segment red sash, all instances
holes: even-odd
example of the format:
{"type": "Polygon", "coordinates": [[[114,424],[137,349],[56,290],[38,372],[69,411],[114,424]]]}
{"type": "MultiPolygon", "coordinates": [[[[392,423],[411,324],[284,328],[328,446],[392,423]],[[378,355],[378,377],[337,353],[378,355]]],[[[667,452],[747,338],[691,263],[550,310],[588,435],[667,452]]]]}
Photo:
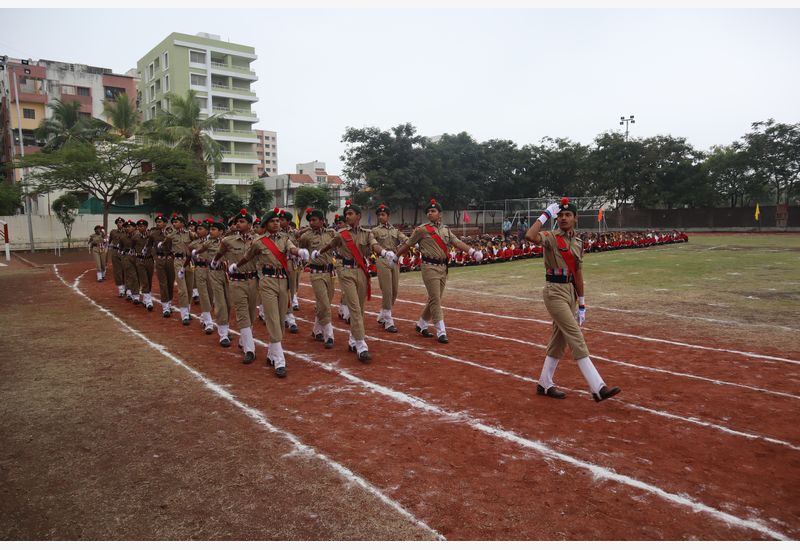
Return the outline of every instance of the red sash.
{"type": "Polygon", "coordinates": [[[288,266],[287,259],[284,253],[280,251],[274,241],[267,236],[263,236],[260,240],[270,251],[280,263],[284,270],[288,270],[288,266]]]}
{"type": "Polygon", "coordinates": [[[346,245],[360,269],[364,272],[367,282],[367,299],[371,301],[371,279],[369,271],[364,259],[348,230],[342,230],[340,234],[346,245]]]}
{"type": "Polygon", "coordinates": [[[425,224],[424,226],[432,238],[442,250],[445,256],[446,260],[449,254],[449,251],[447,246],[431,224],[425,224]]]}
{"type": "Polygon", "coordinates": [[[569,272],[573,279],[574,280],[576,269],[576,260],[567,244],[562,235],[554,235],[555,239],[557,243],[558,250],[568,267],[569,272]]]}

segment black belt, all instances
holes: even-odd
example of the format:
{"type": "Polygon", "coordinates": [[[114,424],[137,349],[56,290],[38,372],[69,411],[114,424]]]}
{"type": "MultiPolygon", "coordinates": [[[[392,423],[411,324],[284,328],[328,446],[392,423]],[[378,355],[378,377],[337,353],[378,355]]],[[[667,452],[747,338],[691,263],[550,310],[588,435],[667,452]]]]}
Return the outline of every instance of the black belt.
{"type": "Polygon", "coordinates": [[[210,262],[205,260],[199,259],[195,259],[194,262],[195,266],[200,267],[208,267],[210,266],[210,262]]]}
{"type": "Polygon", "coordinates": [[[351,267],[355,267],[357,265],[355,260],[353,259],[350,260],[346,259],[341,259],[342,264],[345,266],[351,267]]]}
{"type": "Polygon", "coordinates": [[[156,254],[158,258],[163,259],[173,258],[171,254],[157,252],[156,254]]]}
{"type": "Polygon", "coordinates": [[[253,272],[243,273],[234,273],[229,275],[230,280],[237,281],[244,281],[256,278],[257,276],[257,272],[253,272]]]}
{"type": "Polygon", "coordinates": [[[286,270],[282,268],[278,268],[270,266],[263,266],[261,270],[262,275],[269,277],[276,278],[288,278],[288,274],[286,270]]]}
{"type": "Polygon", "coordinates": [[[185,258],[186,256],[185,254],[181,253],[177,253],[173,254],[174,258],[179,259],[185,258]]]}
{"type": "Polygon", "coordinates": [[[422,256],[422,262],[437,265],[445,265],[448,263],[447,259],[443,260],[422,256]]]}
{"type": "Polygon", "coordinates": [[[315,274],[322,273],[329,273],[333,271],[333,265],[328,265],[308,264],[308,268],[310,272],[315,274]]]}
{"type": "Polygon", "coordinates": [[[574,280],[571,275],[554,275],[546,274],[546,281],[556,283],[572,283],[574,280]]]}

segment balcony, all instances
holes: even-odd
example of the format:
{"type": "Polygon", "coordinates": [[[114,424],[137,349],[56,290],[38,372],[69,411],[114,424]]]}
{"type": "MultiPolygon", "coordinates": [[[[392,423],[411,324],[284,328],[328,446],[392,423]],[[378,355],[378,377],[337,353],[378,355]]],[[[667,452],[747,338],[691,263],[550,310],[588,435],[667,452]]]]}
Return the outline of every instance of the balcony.
{"type": "Polygon", "coordinates": [[[255,132],[222,130],[212,130],[209,135],[216,140],[225,141],[229,141],[245,143],[257,143],[258,139],[255,132]]]}
{"type": "Polygon", "coordinates": [[[229,65],[224,63],[214,62],[212,61],[210,64],[212,72],[220,74],[228,74],[237,76],[237,77],[257,79],[256,73],[248,67],[233,65],[229,65]]]}
{"type": "Polygon", "coordinates": [[[70,103],[76,101],[80,104],[80,111],[83,112],[92,113],[92,97],[90,96],[77,95],[62,93],[61,96],[61,101],[64,103],[70,103]]]}
{"type": "Polygon", "coordinates": [[[257,114],[249,110],[237,109],[231,109],[220,107],[213,107],[213,114],[226,114],[228,118],[236,120],[247,120],[257,122],[258,120],[257,114]]]}
{"type": "Polygon", "coordinates": [[[244,99],[246,100],[257,101],[256,93],[248,88],[244,87],[237,87],[224,85],[220,84],[212,83],[212,89],[217,96],[224,97],[231,97],[237,99],[244,99]]]}

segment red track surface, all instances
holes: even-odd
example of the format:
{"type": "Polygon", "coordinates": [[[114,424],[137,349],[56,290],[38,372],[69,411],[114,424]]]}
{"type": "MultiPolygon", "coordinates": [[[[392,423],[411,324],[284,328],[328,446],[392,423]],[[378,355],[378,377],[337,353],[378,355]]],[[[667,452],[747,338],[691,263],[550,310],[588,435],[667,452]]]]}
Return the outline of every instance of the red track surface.
{"type": "MultiPolygon", "coordinates": [[[[238,348],[219,348],[216,335],[204,336],[196,319],[186,328],[177,316],[167,319],[116,297],[113,281],[97,284],[92,269],[79,283],[89,297],[235,395],[238,400],[263,412],[270,422],[355,472],[448,539],[668,539],[754,540],[800,536],[800,363],[800,357],[781,354],[757,343],[710,341],[700,334],[688,343],[779,356],[794,362],[768,360],[611,336],[595,330],[585,332],[590,352],[615,361],[595,360],[607,383],[624,388],[619,397],[599,404],[591,401],[574,361],[566,358],[559,367],[556,382],[570,393],[563,402],[536,396],[535,385],[549,333],[548,325],[486,317],[483,312],[548,320],[542,304],[500,306],[492,300],[461,302],[455,294],[445,295],[445,305],[475,311],[471,313],[444,312],[451,344],[445,345],[417,336],[410,321],[398,321],[399,334],[387,334],[368,316],[367,335],[373,362],[365,366],[347,351],[347,333],[337,329],[335,348],[329,351],[310,338],[310,324],[301,321],[299,335],[285,334],[287,357],[288,378],[280,380],[265,365],[266,350],[258,345],[256,363],[243,366],[238,348]],[[624,366],[615,360],[657,370],[624,366]],[[673,375],[688,373],[708,380],[673,375]]],[[[587,327],[668,339],[661,327],[629,326],[626,317],[605,312],[591,316],[587,327]]],[[[311,288],[302,286],[300,320],[314,321],[311,288]]],[[[403,302],[396,304],[395,319],[417,319],[421,307],[403,302]]],[[[59,267],[62,275],[70,284],[90,266],[88,262],[59,267]]],[[[401,285],[401,300],[425,301],[419,289],[401,285]]],[[[253,330],[256,338],[266,341],[266,329],[261,324],[253,330]]],[[[377,298],[366,307],[373,314],[381,307],[377,298]]],[[[335,328],[348,328],[337,318],[335,328]]]]}

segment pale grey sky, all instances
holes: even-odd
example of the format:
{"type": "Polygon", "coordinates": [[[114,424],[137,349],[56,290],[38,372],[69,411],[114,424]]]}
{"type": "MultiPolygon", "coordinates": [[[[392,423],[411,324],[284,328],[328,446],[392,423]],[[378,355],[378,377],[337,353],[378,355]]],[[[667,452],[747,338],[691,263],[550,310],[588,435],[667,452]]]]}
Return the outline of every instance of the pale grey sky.
{"type": "Polygon", "coordinates": [[[1,9],[0,52],[15,57],[42,58],[107,67],[124,74],[138,59],[171,32],[219,34],[224,40],[254,46],[259,58],[252,66],[260,78],[254,87],[260,100],[254,107],[261,121],[256,127],[279,132],[279,172],[293,171],[296,162],[326,161],[329,173],[339,173],[345,127],[377,126],[385,129],[409,121],[425,136],[468,131],[476,140],[511,139],[520,145],[538,142],[543,136],[566,137],[589,144],[598,133],[619,129],[619,116],[634,114],[638,122],[630,128],[633,136],[668,134],[685,137],[699,149],[733,141],[749,130],[750,122],[770,118],[794,124],[800,119],[800,9],[767,10],[549,9],[507,10],[473,9],[412,10],[154,9],[135,10],[58,9],[1,9]]]}

